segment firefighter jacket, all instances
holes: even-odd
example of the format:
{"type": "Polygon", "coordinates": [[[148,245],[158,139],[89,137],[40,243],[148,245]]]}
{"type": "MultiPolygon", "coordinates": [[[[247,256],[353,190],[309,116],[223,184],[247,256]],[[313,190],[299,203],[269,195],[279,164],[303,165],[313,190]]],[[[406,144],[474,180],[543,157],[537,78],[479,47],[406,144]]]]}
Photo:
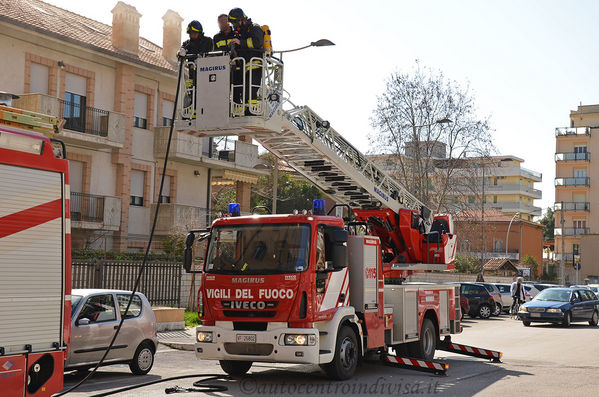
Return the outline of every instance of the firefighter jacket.
{"type": "Polygon", "coordinates": [[[204,54],[213,50],[213,43],[211,38],[204,36],[200,36],[198,39],[194,40],[189,39],[182,44],[182,47],[186,50],[188,54],[204,54]]]}
{"type": "Polygon", "coordinates": [[[248,61],[253,57],[262,57],[263,53],[264,37],[264,33],[260,25],[252,23],[249,19],[247,24],[240,27],[237,31],[235,36],[240,40],[240,44],[237,49],[237,53],[248,61]]]}
{"type": "Polygon", "coordinates": [[[235,38],[235,34],[232,29],[227,33],[220,32],[215,35],[213,40],[214,44],[214,49],[218,51],[230,51],[230,44],[232,39],[235,38]]]}

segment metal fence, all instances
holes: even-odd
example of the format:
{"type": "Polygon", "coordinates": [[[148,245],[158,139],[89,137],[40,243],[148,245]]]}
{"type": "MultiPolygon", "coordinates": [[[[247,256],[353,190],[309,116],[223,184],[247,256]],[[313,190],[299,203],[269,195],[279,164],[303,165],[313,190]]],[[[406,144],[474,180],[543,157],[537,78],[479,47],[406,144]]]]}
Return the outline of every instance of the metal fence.
{"type": "Polygon", "coordinates": [[[97,222],[103,221],[104,213],[104,196],[101,196],[76,192],[71,192],[70,201],[70,206],[71,220],[74,221],[97,222]]]}
{"type": "MultiPolygon", "coordinates": [[[[109,261],[100,260],[96,261],[74,261],[72,265],[72,288],[92,288],[111,289],[132,290],[142,265],[142,261],[109,261]]],[[[161,305],[175,307],[180,307],[182,266],[179,262],[148,262],[141,280],[138,291],[143,293],[154,306],[161,305]]]]}
{"type": "Polygon", "coordinates": [[[66,129],[106,137],[108,134],[108,118],[109,112],[104,110],[91,107],[83,106],[80,104],[59,99],[60,107],[59,105],[60,111],[59,117],[65,119],[66,123],[64,127],[66,129]]]}

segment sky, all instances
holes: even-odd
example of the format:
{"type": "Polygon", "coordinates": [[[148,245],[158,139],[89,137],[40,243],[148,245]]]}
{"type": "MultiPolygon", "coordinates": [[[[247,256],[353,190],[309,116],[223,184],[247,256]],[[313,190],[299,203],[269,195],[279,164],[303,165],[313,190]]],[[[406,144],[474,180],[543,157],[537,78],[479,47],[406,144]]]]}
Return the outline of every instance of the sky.
{"type": "MultiPolygon", "coordinates": [[[[170,0],[166,2],[150,0],[125,0],[141,13],[140,35],[162,46],[162,17],[169,7],[184,17],[184,26],[193,19],[200,20],[208,36],[218,33],[217,16],[239,6],[255,23],[270,25],[274,50],[293,49],[323,38],[333,41],[336,46],[313,48],[285,55],[285,87],[295,105],[308,105],[362,152],[368,152],[368,135],[372,130],[370,121],[377,97],[384,91],[386,79],[394,72],[408,72],[414,68],[416,60],[423,66],[442,71],[446,77],[468,87],[475,97],[480,118],[490,117],[497,154],[517,156],[525,160],[523,167],[543,173],[543,182],[535,186],[543,190],[543,200],[535,200],[535,205],[545,208],[553,206],[555,169],[555,128],[569,126],[569,113],[581,103],[586,105],[599,103],[599,79],[593,78],[599,64],[599,53],[596,49],[599,30],[596,18],[599,13],[599,2],[592,0],[563,1],[551,0],[468,0],[322,1],[306,0],[293,2],[257,0],[251,2],[170,0]]],[[[45,0],[55,5],[108,24],[112,21],[111,10],[117,1],[45,0]]]]}

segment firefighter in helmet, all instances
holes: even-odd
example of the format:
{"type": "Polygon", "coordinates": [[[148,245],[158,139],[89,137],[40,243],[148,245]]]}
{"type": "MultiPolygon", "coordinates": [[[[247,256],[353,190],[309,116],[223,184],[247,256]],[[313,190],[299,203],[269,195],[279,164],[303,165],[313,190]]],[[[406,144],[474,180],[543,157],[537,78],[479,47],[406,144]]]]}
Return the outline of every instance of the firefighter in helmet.
{"type": "Polygon", "coordinates": [[[213,39],[214,45],[215,50],[220,51],[230,51],[230,44],[235,35],[231,26],[229,22],[227,14],[220,14],[217,19],[220,31],[215,35],[213,39]]]}
{"type": "Polygon", "coordinates": [[[245,115],[252,115],[261,114],[258,105],[258,91],[261,84],[262,72],[262,58],[264,51],[264,33],[260,25],[253,23],[251,19],[247,17],[241,8],[233,8],[228,15],[228,20],[233,26],[233,31],[235,36],[231,41],[231,46],[232,56],[237,56],[245,58],[245,70],[241,70],[240,64],[234,65],[233,76],[234,84],[239,84],[244,72],[245,76],[246,97],[242,99],[242,90],[238,88],[234,90],[233,96],[236,103],[241,103],[245,101],[246,110],[245,115]]]}
{"type": "Polygon", "coordinates": [[[189,40],[186,40],[181,47],[185,49],[187,54],[204,54],[213,50],[213,43],[211,38],[204,36],[203,28],[200,22],[196,20],[192,20],[189,24],[187,28],[187,32],[189,35],[189,40]]]}

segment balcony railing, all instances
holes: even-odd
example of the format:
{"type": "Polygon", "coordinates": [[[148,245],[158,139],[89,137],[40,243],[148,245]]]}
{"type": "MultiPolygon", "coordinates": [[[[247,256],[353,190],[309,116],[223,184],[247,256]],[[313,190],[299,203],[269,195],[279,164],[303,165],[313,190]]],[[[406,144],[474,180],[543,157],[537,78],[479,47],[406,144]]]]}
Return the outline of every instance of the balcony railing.
{"type": "Polygon", "coordinates": [[[565,178],[555,178],[555,186],[590,186],[590,178],[588,177],[569,177],[565,178]]]}
{"type": "MultiPolygon", "coordinates": [[[[205,208],[171,203],[165,203],[160,206],[156,228],[156,233],[160,235],[178,233],[185,233],[189,230],[194,229],[200,229],[208,226],[213,218],[213,213],[205,208]]],[[[152,222],[156,204],[151,204],[152,222]]]]}
{"type": "MultiPolygon", "coordinates": [[[[539,199],[542,197],[542,191],[534,188],[523,185],[513,184],[499,184],[497,185],[485,185],[485,193],[488,194],[498,193],[507,194],[526,194],[539,199]]],[[[480,191],[482,188],[477,189],[480,191]]]]}
{"type": "Polygon", "coordinates": [[[590,159],[590,153],[587,152],[583,153],[579,153],[570,152],[566,153],[556,153],[555,156],[555,161],[589,161],[590,159]]]}
{"type": "Polygon", "coordinates": [[[562,203],[564,211],[590,211],[590,203],[588,202],[556,202],[554,208],[555,211],[561,211],[562,207],[562,203]]]}
{"type": "Polygon", "coordinates": [[[586,234],[589,234],[590,230],[589,228],[562,228],[556,228],[554,229],[555,235],[576,236],[578,236],[586,234]]]}
{"type": "MultiPolygon", "coordinates": [[[[565,253],[564,255],[563,253],[564,261],[568,262],[572,262],[574,259],[574,254],[572,253],[565,253]]],[[[561,253],[556,253],[555,256],[555,260],[560,262],[562,255],[561,253]]]]}
{"type": "Polygon", "coordinates": [[[530,175],[532,178],[533,179],[542,179],[542,173],[538,172],[522,167],[520,167],[522,174],[525,174],[522,176],[527,176],[526,174],[530,175]]]}
{"type": "Polygon", "coordinates": [[[70,208],[71,220],[75,222],[79,221],[86,222],[103,222],[104,218],[104,196],[100,196],[75,192],[71,192],[70,201],[70,208]]]}
{"type": "Polygon", "coordinates": [[[105,137],[108,135],[108,111],[90,107],[83,107],[79,104],[74,103],[59,99],[59,118],[65,119],[66,123],[64,128],[74,131],[105,137]]]}
{"type": "Polygon", "coordinates": [[[561,128],[556,128],[556,137],[559,136],[583,135],[590,135],[591,131],[590,127],[559,127],[561,128]]]}

